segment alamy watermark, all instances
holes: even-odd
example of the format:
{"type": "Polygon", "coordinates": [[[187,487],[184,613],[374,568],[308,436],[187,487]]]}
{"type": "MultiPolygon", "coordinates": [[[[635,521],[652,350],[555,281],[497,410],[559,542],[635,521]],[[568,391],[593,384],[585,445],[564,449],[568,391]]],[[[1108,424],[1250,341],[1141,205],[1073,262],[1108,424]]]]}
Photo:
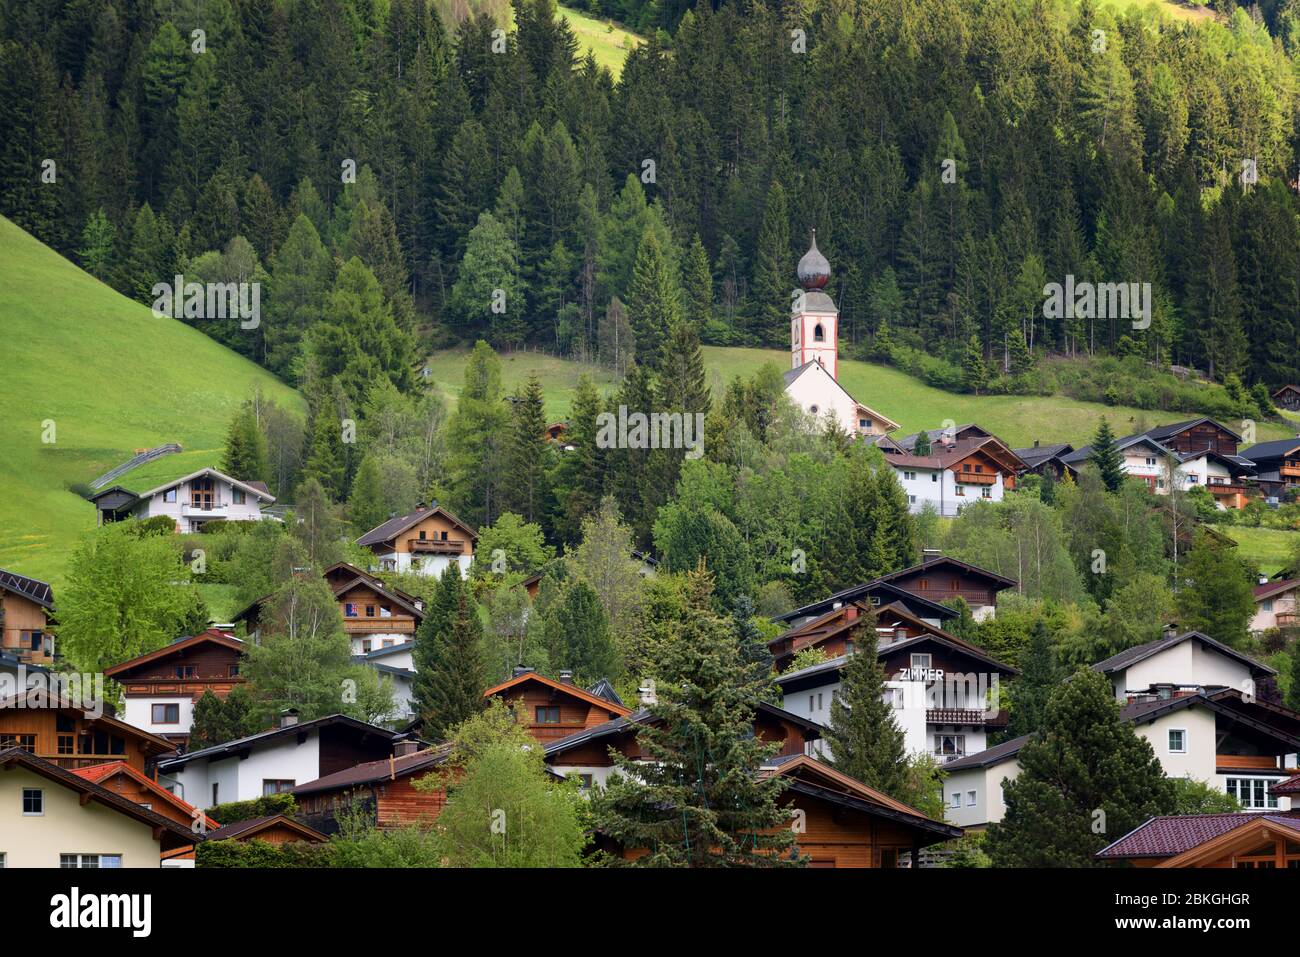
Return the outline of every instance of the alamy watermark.
{"type": "Polygon", "coordinates": [[[183,274],[176,274],[173,283],[155,283],[150,292],[154,298],[152,309],[155,318],[216,319],[238,318],[242,329],[256,329],[260,324],[261,282],[186,282],[183,274]]]}
{"type": "Polygon", "coordinates": [[[626,405],[619,405],[617,413],[607,412],[598,413],[596,445],[602,449],[685,449],[687,459],[699,459],[704,453],[704,413],[658,412],[628,412],[626,405]]]}
{"type": "Polygon", "coordinates": [[[1043,288],[1044,301],[1043,316],[1048,319],[1130,319],[1134,330],[1150,328],[1152,308],[1152,283],[1095,283],[1088,281],[1076,282],[1074,275],[1068,274],[1065,283],[1048,283],[1043,288]]]}

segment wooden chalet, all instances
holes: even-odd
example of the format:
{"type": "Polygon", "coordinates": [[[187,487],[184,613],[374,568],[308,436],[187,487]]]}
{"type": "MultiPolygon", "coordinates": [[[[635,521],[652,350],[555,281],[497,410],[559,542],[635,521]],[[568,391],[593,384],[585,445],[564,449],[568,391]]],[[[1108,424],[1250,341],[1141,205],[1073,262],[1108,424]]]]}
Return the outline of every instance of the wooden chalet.
{"type": "Polygon", "coordinates": [[[164,647],[105,669],[104,675],[122,685],[125,704],[124,721],[182,747],[188,743],[195,702],[208,690],[223,699],[246,680],[239,674],[244,652],[244,642],[225,632],[210,628],[199,635],[183,637],[164,647]]]}
{"type": "Polygon", "coordinates": [[[1019,586],[1015,580],[935,552],[926,554],[921,563],[880,577],[877,581],[892,584],[917,597],[940,603],[961,597],[971,609],[977,621],[995,614],[997,596],[1001,591],[1019,586]]]}
{"type": "MultiPolygon", "coordinates": [[[[192,805],[168,791],[124,761],[110,763],[77,769],[73,773],[84,780],[90,781],[199,834],[209,834],[221,825],[192,805]]],[[[162,853],[163,866],[191,866],[194,859],[194,847],[176,847],[162,853]]]]}
{"type": "Polygon", "coordinates": [[[21,664],[45,666],[51,664],[54,658],[54,641],[49,629],[49,621],[54,611],[54,599],[50,584],[0,568],[0,652],[21,664]]]}
{"type": "Polygon", "coordinates": [[[1211,868],[1300,870],[1300,813],[1250,815],[1224,813],[1216,814],[1163,816],[1151,819],[1097,853],[1096,858],[1104,863],[1122,863],[1141,868],[1211,868]]]}
{"type": "Polygon", "coordinates": [[[912,592],[892,582],[875,579],[869,582],[858,584],[775,617],[773,621],[795,628],[853,602],[866,602],[877,609],[894,603],[916,618],[936,628],[958,616],[956,611],[921,595],[918,591],[912,592]]]}
{"type": "Polygon", "coordinates": [[[600,694],[577,687],[568,672],[562,672],[559,680],[550,679],[521,666],[510,679],[485,690],[484,697],[497,697],[518,708],[530,734],[543,743],[566,737],[581,730],[591,728],[631,714],[631,709],[624,706],[607,682],[597,684],[600,694]]]}
{"type": "Polygon", "coordinates": [[[328,836],[305,824],[281,813],[253,818],[219,827],[207,834],[209,841],[232,840],[243,842],[257,840],[276,845],[298,842],[321,843],[328,841],[328,836]]]}
{"type": "Polygon", "coordinates": [[[1272,393],[1271,397],[1274,405],[1279,408],[1291,411],[1300,411],[1300,385],[1287,384],[1272,393]]]}
{"type": "Polygon", "coordinates": [[[448,745],[423,749],[417,740],[409,738],[396,743],[392,756],[385,759],[358,764],[301,784],[292,790],[302,819],[320,832],[326,834],[338,833],[341,812],[362,816],[369,823],[382,829],[415,825],[428,826],[436,820],[446,803],[445,789],[426,791],[415,789],[413,783],[444,765],[452,749],[448,745]]]}
{"type": "Polygon", "coordinates": [[[42,690],[33,689],[0,701],[0,748],[16,747],[62,769],[71,770],[122,761],[146,776],[153,776],[156,763],[176,750],[172,742],[113,717],[107,710],[99,711],[88,709],[42,690]]]}
{"type": "Polygon", "coordinates": [[[453,562],[465,573],[472,561],[477,533],[473,528],[436,503],[427,506],[420,504],[413,512],[392,518],[361,536],[356,543],[373,552],[381,569],[387,571],[417,571],[422,574],[438,575],[453,562]]]}
{"type": "Polygon", "coordinates": [[[1291,490],[1300,489],[1300,436],[1256,444],[1242,453],[1253,462],[1256,470],[1255,481],[1264,496],[1280,498],[1291,490]]]}
{"type": "Polygon", "coordinates": [[[1012,450],[1026,465],[1021,474],[1036,474],[1042,476],[1049,476],[1058,481],[1069,475],[1071,479],[1077,479],[1078,473],[1074,466],[1065,461],[1065,457],[1074,452],[1074,446],[1064,443],[1042,444],[1036,439],[1032,447],[1018,448],[1012,450]]]}
{"type": "Polygon", "coordinates": [[[1183,456],[1208,450],[1227,456],[1236,456],[1241,436],[1211,418],[1201,417],[1157,427],[1147,430],[1144,434],[1183,456]]]}
{"type": "Polygon", "coordinates": [[[916,514],[929,506],[945,517],[953,517],[969,504],[977,500],[1000,501],[1005,493],[1015,489],[1017,476],[1025,470],[1025,463],[1005,444],[991,435],[974,435],[956,439],[952,433],[941,433],[926,455],[915,455],[915,436],[896,442],[900,450],[883,449],[884,459],[893,470],[908,498],[909,510],[916,514]]]}

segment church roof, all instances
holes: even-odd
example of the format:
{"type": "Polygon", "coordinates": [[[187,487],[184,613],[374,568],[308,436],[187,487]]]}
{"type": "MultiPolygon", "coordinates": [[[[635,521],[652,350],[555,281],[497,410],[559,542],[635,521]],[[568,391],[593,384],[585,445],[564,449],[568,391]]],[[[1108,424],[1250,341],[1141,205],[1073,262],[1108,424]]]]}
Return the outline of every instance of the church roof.
{"type": "Polygon", "coordinates": [[[823,254],[817,249],[815,228],[812,233],[811,245],[809,249],[800,260],[797,267],[797,275],[801,285],[806,290],[822,290],[830,280],[831,272],[830,264],[823,254]]]}

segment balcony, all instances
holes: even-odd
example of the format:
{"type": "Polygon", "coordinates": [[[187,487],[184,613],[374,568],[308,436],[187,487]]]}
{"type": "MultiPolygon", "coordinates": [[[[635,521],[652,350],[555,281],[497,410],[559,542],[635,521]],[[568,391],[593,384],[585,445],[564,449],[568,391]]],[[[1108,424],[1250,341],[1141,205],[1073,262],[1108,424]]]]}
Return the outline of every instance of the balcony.
{"type": "Polygon", "coordinates": [[[1294,627],[1300,624],[1300,614],[1293,612],[1280,612],[1275,615],[1277,627],[1282,628],[1294,627]]]}
{"type": "Polygon", "coordinates": [[[407,540],[408,550],[412,553],[420,553],[458,555],[464,553],[466,543],[462,540],[441,540],[412,538],[407,540]]]}
{"type": "Polygon", "coordinates": [[[926,709],[926,724],[951,725],[960,725],[994,727],[1003,726],[1007,721],[1007,715],[1005,711],[993,713],[977,709],[942,708],[938,709],[926,709]]]}
{"type": "Polygon", "coordinates": [[[1267,755],[1238,755],[1216,754],[1216,766],[1221,769],[1240,770],[1278,770],[1281,764],[1279,757],[1267,755]]]}
{"type": "Polygon", "coordinates": [[[228,505],[224,503],[218,504],[207,504],[183,503],[181,507],[181,517],[208,518],[224,518],[228,505]]]}
{"type": "Polygon", "coordinates": [[[991,485],[997,485],[998,473],[979,473],[953,470],[954,480],[959,484],[991,485]]]}

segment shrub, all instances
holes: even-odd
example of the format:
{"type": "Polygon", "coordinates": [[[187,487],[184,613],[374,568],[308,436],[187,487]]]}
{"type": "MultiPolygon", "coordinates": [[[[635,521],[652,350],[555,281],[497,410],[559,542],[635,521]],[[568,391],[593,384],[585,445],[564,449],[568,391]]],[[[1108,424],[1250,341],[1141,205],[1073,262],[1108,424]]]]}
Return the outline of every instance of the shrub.
{"type": "Polygon", "coordinates": [[[278,814],[284,814],[291,817],[295,815],[297,810],[296,802],[292,794],[282,793],[249,800],[232,802],[217,805],[206,812],[211,818],[224,826],[255,818],[278,814]]]}

